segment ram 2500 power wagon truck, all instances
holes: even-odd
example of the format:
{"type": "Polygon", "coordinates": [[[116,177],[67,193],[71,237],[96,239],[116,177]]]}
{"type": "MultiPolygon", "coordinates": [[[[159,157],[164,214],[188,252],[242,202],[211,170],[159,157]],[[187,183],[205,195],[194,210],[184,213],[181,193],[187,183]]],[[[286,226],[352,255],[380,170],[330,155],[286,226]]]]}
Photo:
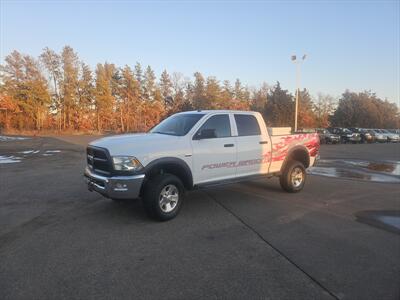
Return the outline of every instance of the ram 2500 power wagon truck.
{"type": "Polygon", "coordinates": [[[185,191],[204,186],[252,179],[262,176],[266,177],[279,176],[281,187],[288,192],[298,192],[304,187],[306,176],[305,169],[313,165],[318,155],[319,147],[319,139],[317,133],[299,134],[273,135],[273,128],[267,128],[261,114],[256,112],[240,111],[193,111],[174,114],[164,120],[147,133],[141,134],[127,134],[102,138],[89,144],[87,148],[87,166],[84,173],[87,180],[89,190],[94,191],[114,200],[142,198],[147,214],[159,220],[173,219],[178,214],[184,199],[185,191]]]}

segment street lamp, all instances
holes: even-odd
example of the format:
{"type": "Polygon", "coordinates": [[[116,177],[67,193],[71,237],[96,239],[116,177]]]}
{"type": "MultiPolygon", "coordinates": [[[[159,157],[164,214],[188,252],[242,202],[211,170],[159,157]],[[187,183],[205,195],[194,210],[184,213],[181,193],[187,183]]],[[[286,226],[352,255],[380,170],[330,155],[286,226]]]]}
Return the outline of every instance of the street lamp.
{"type": "Polygon", "coordinates": [[[296,65],[296,92],[295,111],[295,127],[294,131],[297,132],[298,116],[298,104],[299,100],[300,84],[300,66],[302,62],[306,59],[306,54],[305,54],[301,57],[301,61],[299,58],[298,60],[296,55],[292,55],[291,58],[291,59],[296,65]]]}

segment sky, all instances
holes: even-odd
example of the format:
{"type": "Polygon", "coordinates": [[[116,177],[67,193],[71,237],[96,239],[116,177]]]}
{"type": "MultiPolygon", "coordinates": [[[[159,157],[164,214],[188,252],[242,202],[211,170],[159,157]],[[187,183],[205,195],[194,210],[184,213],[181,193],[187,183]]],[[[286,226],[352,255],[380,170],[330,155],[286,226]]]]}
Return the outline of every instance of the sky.
{"type": "Polygon", "coordinates": [[[120,66],[129,65],[133,67],[138,60],[143,66],[150,65],[158,75],[165,69],[170,73],[179,72],[190,78],[197,70],[205,76],[215,76],[221,81],[226,79],[233,82],[237,78],[250,87],[258,87],[264,82],[272,85],[279,81],[282,87],[292,92],[296,90],[296,69],[290,58],[294,53],[300,56],[307,53],[307,57],[301,64],[301,87],[309,89],[312,94],[323,93],[338,97],[347,89],[358,92],[369,89],[382,98],[399,104],[400,66],[399,60],[400,46],[400,1],[197,1],[43,1],[13,1],[1,0],[0,28],[0,59],[3,64],[5,56],[15,49],[26,54],[39,56],[43,48],[48,47],[59,53],[65,44],[73,47],[81,59],[94,68],[97,63],[106,61],[120,66]]]}

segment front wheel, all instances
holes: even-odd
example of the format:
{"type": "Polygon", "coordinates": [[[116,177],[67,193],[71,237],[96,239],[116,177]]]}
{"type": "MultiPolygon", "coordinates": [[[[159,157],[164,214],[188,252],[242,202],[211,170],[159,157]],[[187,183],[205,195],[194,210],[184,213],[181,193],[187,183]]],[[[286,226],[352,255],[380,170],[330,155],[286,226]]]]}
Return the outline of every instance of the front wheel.
{"type": "Polygon", "coordinates": [[[178,213],[183,203],[185,190],[181,180],[177,177],[171,174],[161,174],[149,180],[146,184],[144,192],[143,203],[146,211],[149,216],[161,221],[166,221],[174,218],[178,213]]]}
{"type": "Polygon", "coordinates": [[[280,177],[280,184],[283,189],[288,192],[293,193],[298,192],[302,190],[305,184],[306,177],[306,173],[304,165],[298,161],[289,161],[286,165],[280,177]]]}

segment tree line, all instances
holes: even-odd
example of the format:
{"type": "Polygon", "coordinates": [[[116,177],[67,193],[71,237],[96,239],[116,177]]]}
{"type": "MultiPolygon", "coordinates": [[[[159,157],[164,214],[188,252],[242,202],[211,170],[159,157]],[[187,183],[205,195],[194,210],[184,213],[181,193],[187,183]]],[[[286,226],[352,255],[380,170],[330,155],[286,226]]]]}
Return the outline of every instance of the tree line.
{"type": "MultiPolygon", "coordinates": [[[[177,72],[169,74],[165,69],[158,78],[150,66],[144,67],[138,62],[133,68],[127,65],[120,67],[108,62],[98,64],[94,70],[81,60],[76,52],[70,46],[65,46],[60,53],[46,47],[38,58],[23,54],[15,50],[5,57],[4,63],[0,67],[0,128],[6,130],[31,130],[139,132],[148,130],[165,117],[179,111],[210,109],[256,110],[263,114],[269,126],[294,126],[294,95],[281,87],[279,82],[272,86],[264,83],[258,88],[250,88],[237,79],[233,84],[227,80],[221,82],[214,76],[205,77],[199,72],[194,73],[192,78],[188,78],[177,72]]],[[[345,91],[338,101],[333,96],[320,94],[313,97],[304,89],[299,92],[299,128],[309,128],[333,126],[344,126],[378,128],[398,128],[400,124],[398,107],[394,104],[378,98],[374,93],[368,91],[359,93],[345,91]]]]}

